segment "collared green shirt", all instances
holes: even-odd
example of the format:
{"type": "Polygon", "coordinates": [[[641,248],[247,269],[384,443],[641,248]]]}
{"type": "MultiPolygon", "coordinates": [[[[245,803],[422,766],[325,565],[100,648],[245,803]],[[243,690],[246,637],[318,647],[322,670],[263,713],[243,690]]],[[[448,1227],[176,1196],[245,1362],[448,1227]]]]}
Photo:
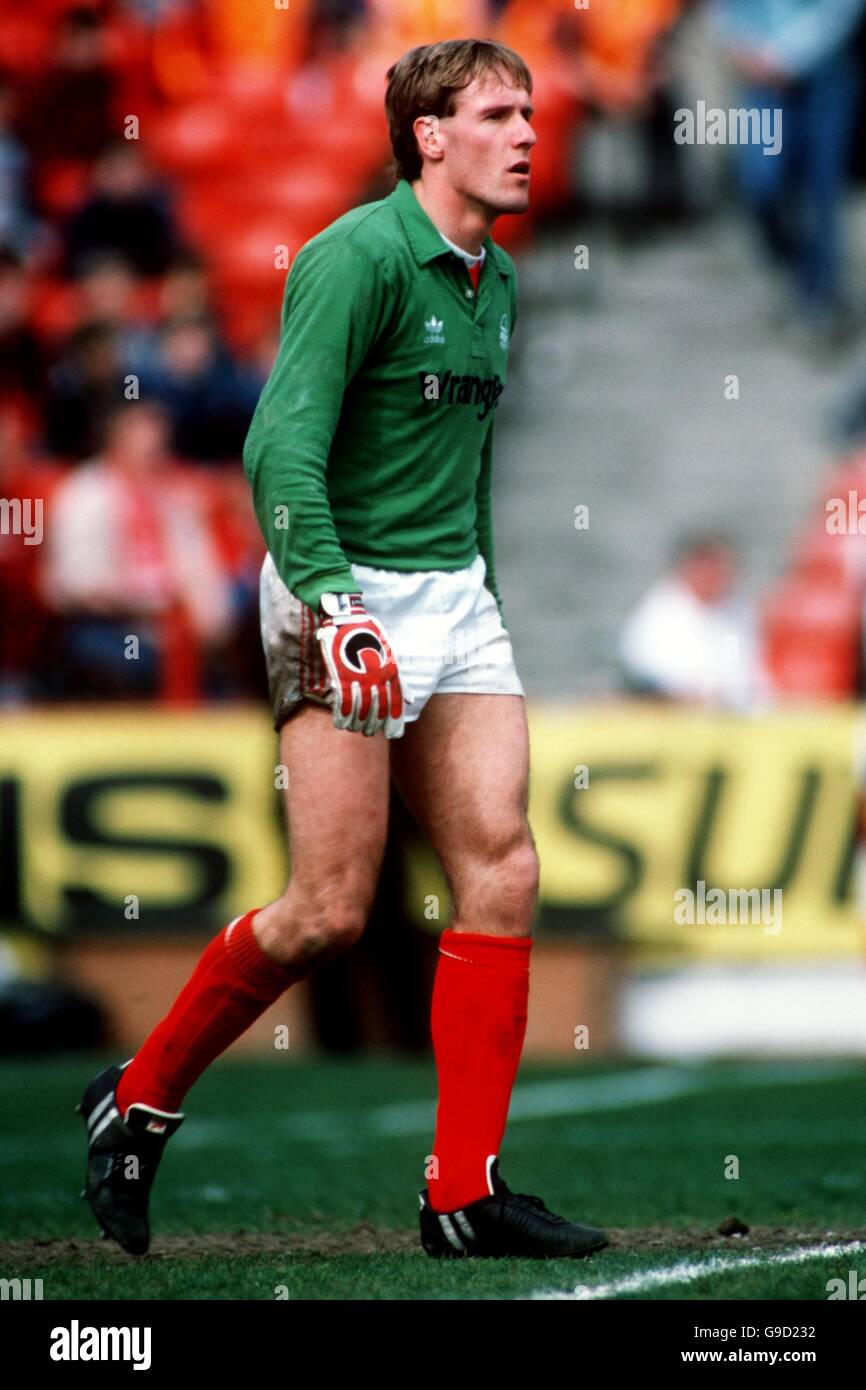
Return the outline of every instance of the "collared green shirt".
{"type": "Polygon", "coordinates": [[[281,578],[292,592],[314,609],[324,591],[358,591],[349,563],[406,571],[465,568],[481,553],[487,563],[487,583],[502,608],[495,577],[490,500],[494,417],[505,384],[509,345],[516,319],[516,277],[512,259],[490,239],[477,295],[464,263],[446,245],[407,182],[402,181],[388,198],[353,209],[304,246],[296,258],[285,283],[279,352],[256,409],[244,447],[244,467],[252,488],[258,521],[281,578]]]}

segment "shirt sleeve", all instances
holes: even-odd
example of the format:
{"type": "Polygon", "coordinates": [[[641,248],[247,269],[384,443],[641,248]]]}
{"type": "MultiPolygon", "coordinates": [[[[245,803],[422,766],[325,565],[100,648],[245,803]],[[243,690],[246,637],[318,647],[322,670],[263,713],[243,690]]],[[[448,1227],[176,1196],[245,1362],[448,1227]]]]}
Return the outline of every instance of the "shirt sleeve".
{"type": "MultiPolygon", "coordinates": [[[[482,449],[480,470],[476,492],[476,532],[478,548],[485,560],[486,568],[485,583],[496,600],[502,621],[505,626],[504,609],[496,578],[492,513],[492,476],[494,429],[494,421],[492,420],[482,449]]],[[[516,276],[511,274],[511,315],[510,336],[513,336],[518,314],[518,304],[516,276]]]]}
{"type": "Polygon", "coordinates": [[[496,579],[492,517],[492,467],[494,424],[491,422],[481,454],[481,464],[476,492],[476,534],[479,553],[483,556],[486,566],[485,584],[496,600],[503,623],[505,625],[503,606],[496,579]]]}
{"type": "Polygon", "coordinates": [[[329,454],[342,409],[345,391],[387,324],[391,292],[380,262],[355,240],[348,239],[314,242],[300,253],[287,279],[282,312],[280,350],[258,403],[244,447],[244,468],[251,486],[257,519],[277,570],[286,586],[310,607],[316,609],[323,591],[357,592],[361,591],[339,543],[326,489],[329,454]]]}
{"type": "Polygon", "coordinates": [[[851,37],[864,9],[864,0],[819,0],[794,16],[780,29],[777,37],[768,44],[768,50],[773,53],[783,68],[793,76],[799,76],[817,67],[820,62],[836,53],[851,37]]]}

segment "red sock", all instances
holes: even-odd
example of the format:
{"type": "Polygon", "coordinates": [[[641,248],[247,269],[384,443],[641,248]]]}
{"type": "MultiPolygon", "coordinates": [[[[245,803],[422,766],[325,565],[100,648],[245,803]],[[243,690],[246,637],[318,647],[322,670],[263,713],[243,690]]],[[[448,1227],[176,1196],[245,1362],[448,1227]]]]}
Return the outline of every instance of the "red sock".
{"type": "Polygon", "coordinates": [[[441,1212],[453,1211],[490,1193],[486,1161],[497,1154],[503,1137],[512,1087],[519,1063],[526,1028],[531,937],[515,938],[447,930],[442,935],[433,993],[431,1025],[439,1088],[439,1096],[433,1153],[438,1161],[438,1176],[427,1180],[431,1208],[441,1212]]]}
{"type": "Polygon", "coordinates": [[[254,909],[227,926],[205,949],[192,975],[165,1018],[153,1030],[122,1074],[116,1090],[117,1106],[124,1117],[130,1104],[138,1102],[175,1114],[188,1090],[213,1060],[229,1047],[300,975],[294,974],[264,954],[253,933],[252,921],[259,909],[254,909]]]}

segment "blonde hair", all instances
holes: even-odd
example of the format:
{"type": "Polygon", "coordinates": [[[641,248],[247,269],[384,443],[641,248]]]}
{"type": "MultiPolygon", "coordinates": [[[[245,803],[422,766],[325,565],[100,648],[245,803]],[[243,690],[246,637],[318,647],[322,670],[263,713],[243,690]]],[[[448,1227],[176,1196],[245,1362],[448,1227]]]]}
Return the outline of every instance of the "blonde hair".
{"type": "Polygon", "coordinates": [[[415,180],[421,175],[422,161],[413,126],[419,116],[429,115],[442,117],[454,114],[456,94],[484,73],[506,73],[515,85],[532,91],[532,76],[524,60],[510,48],[493,41],[469,39],[445,41],[412,49],[388,70],[385,105],[394,157],[394,171],[398,179],[415,180]]]}

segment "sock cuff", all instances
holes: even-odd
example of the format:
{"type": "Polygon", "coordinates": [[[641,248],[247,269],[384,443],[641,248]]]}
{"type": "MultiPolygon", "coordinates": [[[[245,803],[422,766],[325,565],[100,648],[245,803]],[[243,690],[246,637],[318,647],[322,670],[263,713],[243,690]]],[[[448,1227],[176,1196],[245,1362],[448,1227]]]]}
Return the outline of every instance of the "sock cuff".
{"type": "Polygon", "coordinates": [[[476,964],[525,964],[528,969],[529,955],[533,942],[532,936],[518,937],[509,937],[484,933],[460,932],[448,928],[440,936],[439,949],[441,954],[476,964]]]}
{"type": "Polygon", "coordinates": [[[281,985],[286,988],[298,978],[295,974],[270,958],[262,949],[253,933],[252,922],[260,908],[251,910],[225,928],[223,935],[224,947],[236,970],[248,983],[258,987],[275,987],[281,985]]]}

